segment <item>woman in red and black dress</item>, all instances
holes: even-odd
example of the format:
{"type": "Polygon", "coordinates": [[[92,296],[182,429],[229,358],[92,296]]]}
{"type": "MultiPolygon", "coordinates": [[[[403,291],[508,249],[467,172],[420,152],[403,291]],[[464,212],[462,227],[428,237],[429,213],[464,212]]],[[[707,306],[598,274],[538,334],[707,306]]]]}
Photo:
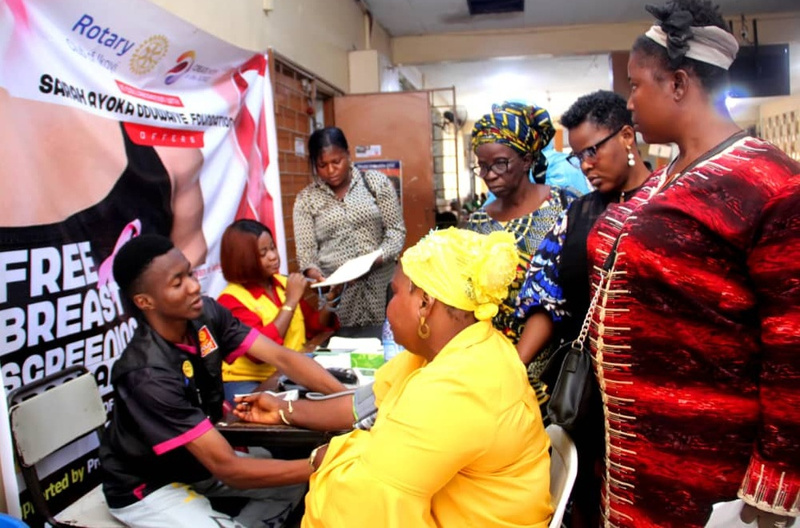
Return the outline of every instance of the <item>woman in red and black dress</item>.
{"type": "Polygon", "coordinates": [[[648,8],[659,21],[635,42],[627,65],[632,89],[628,105],[636,127],[648,143],[677,143],[680,152],[669,166],[655,173],[648,186],[629,202],[610,205],[589,236],[588,251],[595,289],[600,282],[599,271],[619,236],[616,260],[610,280],[604,283],[590,333],[604,403],[606,446],[602,515],[606,526],[623,527],[675,526],[704,527],[715,503],[743,498],[742,519],[758,518],[759,526],[784,526],[800,513],[800,417],[800,353],[800,165],[771,144],[742,132],[724,108],[726,72],[739,47],[715,7],[698,0],[681,0],[660,8],[648,8]]]}

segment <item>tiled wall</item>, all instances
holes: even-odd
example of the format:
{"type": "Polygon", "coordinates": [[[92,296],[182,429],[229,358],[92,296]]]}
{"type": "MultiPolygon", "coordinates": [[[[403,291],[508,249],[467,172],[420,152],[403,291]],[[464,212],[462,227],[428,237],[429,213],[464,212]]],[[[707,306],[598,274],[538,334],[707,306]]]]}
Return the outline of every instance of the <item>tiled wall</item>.
{"type": "Polygon", "coordinates": [[[312,130],[309,108],[313,108],[314,99],[313,80],[298,70],[276,59],[274,74],[274,93],[276,121],[283,215],[286,234],[287,254],[282,257],[286,262],[290,271],[296,271],[294,235],[292,216],[294,202],[298,193],[311,182],[311,175],[306,152],[308,139],[312,130]],[[299,148],[302,152],[296,151],[296,142],[300,142],[299,148]]]}
{"type": "Polygon", "coordinates": [[[800,161],[800,96],[782,98],[778,101],[761,105],[760,112],[759,133],[761,137],[773,143],[794,159],[800,161]]]}

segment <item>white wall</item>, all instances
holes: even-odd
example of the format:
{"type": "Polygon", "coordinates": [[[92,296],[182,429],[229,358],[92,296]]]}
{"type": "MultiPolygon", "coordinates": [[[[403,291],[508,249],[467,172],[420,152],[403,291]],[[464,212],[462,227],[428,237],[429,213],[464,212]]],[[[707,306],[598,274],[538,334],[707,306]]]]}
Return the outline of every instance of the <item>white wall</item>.
{"type": "MultiPolygon", "coordinates": [[[[633,41],[652,24],[652,19],[638,22],[596,25],[551,27],[514,30],[468,32],[399,37],[392,39],[393,61],[402,64],[427,64],[448,61],[473,61],[499,57],[513,57],[539,55],[565,56],[604,53],[616,50],[629,50],[633,41]]],[[[759,39],[762,44],[796,42],[800,41],[800,11],[791,13],[752,15],[748,19],[758,18],[759,39]]],[[[734,33],[738,35],[740,24],[734,21],[734,33]]]]}
{"type": "MultiPolygon", "coordinates": [[[[235,45],[255,51],[262,51],[271,47],[281,54],[343,91],[349,91],[348,70],[348,52],[365,48],[365,26],[362,11],[354,0],[272,0],[273,10],[267,13],[263,10],[262,0],[149,0],[204,30],[235,45]]],[[[383,32],[375,41],[388,50],[388,38],[383,30],[376,23],[372,34],[383,32]]]]}

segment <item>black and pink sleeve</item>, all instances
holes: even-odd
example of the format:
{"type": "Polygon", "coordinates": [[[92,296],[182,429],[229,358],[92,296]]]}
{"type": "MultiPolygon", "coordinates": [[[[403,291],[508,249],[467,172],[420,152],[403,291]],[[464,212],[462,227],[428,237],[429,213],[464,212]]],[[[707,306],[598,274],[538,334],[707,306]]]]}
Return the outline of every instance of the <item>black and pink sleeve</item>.
{"type": "Polygon", "coordinates": [[[258,331],[244,324],[238,319],[225,307],[210,298],[204,298],[207,308],[207,312],[214,322],[214,334],[223,353],[223,358],[227,363],[231,363],[240,357],[245,355],[260,334],[258,331]]]}
{"type": "Polygon", "coordinates": [[[139,427],[143,437],[148,442],[155,454],[161,455],[187,444],[213,429],[213,425],[202,410],[191,403],[177,378],[159,374],[149,369],[143,369],[129,374],[118,382],[118,387],[125,395],[125,405],[139,427]]]}

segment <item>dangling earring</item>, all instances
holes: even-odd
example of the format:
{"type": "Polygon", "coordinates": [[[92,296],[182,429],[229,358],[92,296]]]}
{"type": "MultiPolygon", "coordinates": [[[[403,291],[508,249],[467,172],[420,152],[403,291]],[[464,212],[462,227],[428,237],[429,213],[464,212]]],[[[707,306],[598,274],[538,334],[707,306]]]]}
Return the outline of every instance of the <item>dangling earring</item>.
{"type": "Polygon", "coordinates": [[[425,321],[425,317],[421,316],[418,328],[418,336],[422,339],[426,339],[430,337],[430,329],[429,325],[425,321]]]}
{"type": "Polygon", "coordinates": [[[627,155],[628,160],[627,162],[628,166],[632,167],[635,165],[635,161],[634,156],[631,150],[631,146],[629,144],[627,147],[628,152],[627,155]]]}

